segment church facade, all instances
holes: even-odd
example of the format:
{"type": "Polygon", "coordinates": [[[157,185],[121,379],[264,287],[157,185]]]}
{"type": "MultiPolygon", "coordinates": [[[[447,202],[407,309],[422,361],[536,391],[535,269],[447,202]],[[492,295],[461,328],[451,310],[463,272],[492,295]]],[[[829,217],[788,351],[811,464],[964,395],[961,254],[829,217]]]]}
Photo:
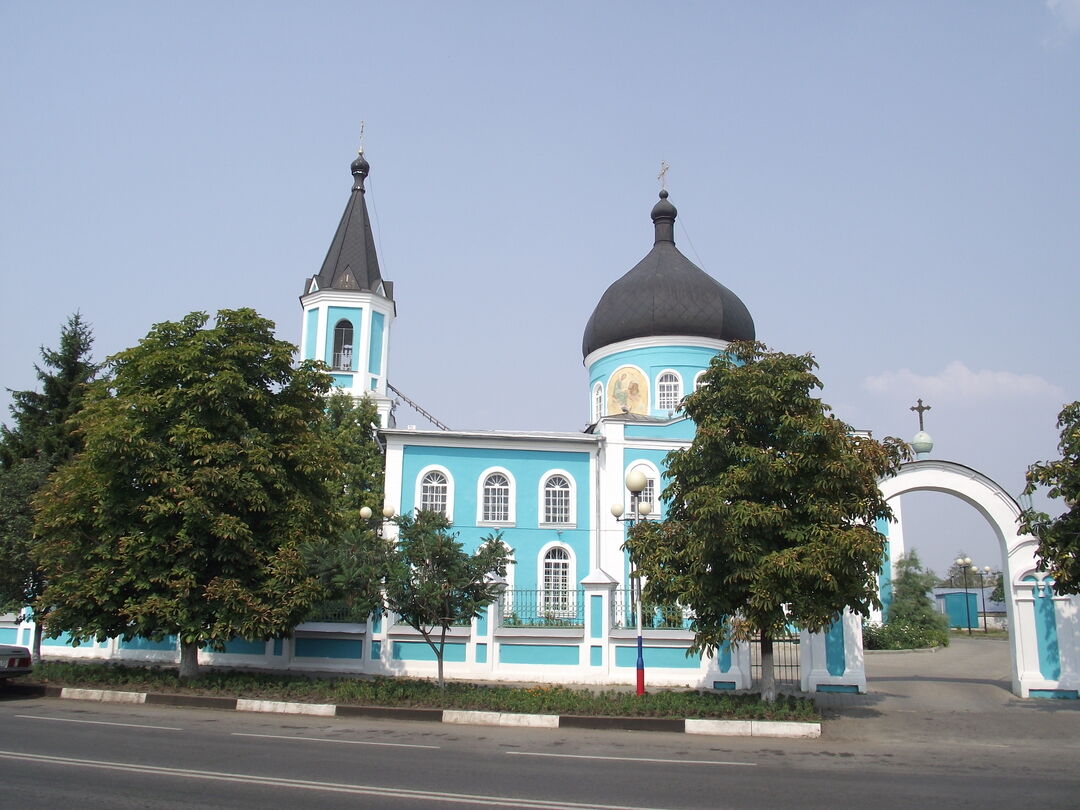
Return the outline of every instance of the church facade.
{"type": "MultiPolygon", "coordinates": [[[[584,328],[581,352],[586,373],[578,396],[590,424],[581,432],[417,430],[394,425],[394,391],[388,379],[389,349],[396,307],[393,282],[382,278],[364,195],[370,166],[362,154],[350,165],[354,185],[320,271],[305,279],[301,296],[300,357],[326,362],[338,389],[376,402],[385,450],[385,504],[370,504],[374,513],[404,514],[421,508],[444,513],[468,549],[497,531],[514,553],[501,598],[471,621],[452,628],[446,643],[446,676],[473,680],[608,684],[633,684],[643,664],[648,685],[749,689],[754,681],[754,646],[723,647],[712,658],[686,654],[692,641],[688,616],[676,606],[643,605],[623,543],[630,520],[663,518],[664,456],[691,443],[696,428],[680,411],[681,399],[696,388],[709,362],[733,341],[756,338],[754,320],[740,298],[684,257],[673,240],[677,211],[664,189],[650,211],[652,246],[639,263],[609,285],[584,328]]],[[[1001,544],[1012,662],[1012,689],[1019,696],[1076,698],[1080,692],[1080,599],[1055,592],[1053,581],[1037,569],[1037,539],[1017,533],[1018,503],[994,482],[964,465],[928,458],[931,438],[921,431],[912,442],[921,457],[881,484],[897,520],[877,526],[890,540],[880,580],[882,603],[890,603],[892,566],[905,549],[899,495],[920,490],[947,492],[973,505],[990,523],[1001,544]]],[[[434,655],[418,633],[388,614],[359,620],[326,614],[298,626],[290,637],[265,641],[233,640],[220,652],[200,651],[204,664],[431,677],[437,671],[434,655]]],[[[825,633],[798,633],[791,641],[798,674],[784,684],[808,691],[866,691],[861,620],[846,613],[825,633]]],[[[75,646],[65,635],[43,641],[44,654],[65,657],[170,662],[178,660],[177,639],[114,639],[75,646]]],[[[11,615],[0,618],[0,643],[28,644],[34,626],[11,615]]]]}
{"type": "MultiPolygon", "coordinates": [[[[395,308],[392,284],[381,277],[363,196],[369,165],[362,155],[351,165],[355,184],[321,272],[305,281],[301,356],[326,361],[338,385],[355,396],[372,395],[379,407],[386,452],[385,501],[385,508],[399,514],[425,508],[445,514],[467,548],[498,531],[514,554],[502,599],[469,627],[454,628],[446,650],[450,676],[492,679],[602,683],[633,682],[637,663],[637,590],[623,545],[628,519],[662,519],[664,506],[660,498],[666,453],[691,444],[695,425],[680,412],[680,400],[697,386],[712,358],[732,341],[756,338],[753,319],[740,298],[684,257],[674,242],[676,210],[664,189],[650,212],[652,247],[639,262],[605,291],[584,329],[582,352],[586,375],[579,395],[590,424],[583,432],[418,430],[396,428],[386,387],[387,344],[395,308]],[[625,481],[632,472],[643,475],[644,488],[634,501],[625,481]]],[[[715,659],[686,655],[692,637],[687,616],[677,609],[642,605],[643,656],[650,683],[746,688],[750,683],[750,651],[725,649],[715,659]]],[[[392,616],[366,625],[366,671],[430,674],[435,666],[431,650],[410,628],[394,624],[392,616]]],[[[856,691],[866,686],[861,671],[846,665],[861,662],[858,625],[850,620],[826,636],[806,639],[807,648],[819,647],[820,665],[809,686],[835,681],[856,691]]]]}

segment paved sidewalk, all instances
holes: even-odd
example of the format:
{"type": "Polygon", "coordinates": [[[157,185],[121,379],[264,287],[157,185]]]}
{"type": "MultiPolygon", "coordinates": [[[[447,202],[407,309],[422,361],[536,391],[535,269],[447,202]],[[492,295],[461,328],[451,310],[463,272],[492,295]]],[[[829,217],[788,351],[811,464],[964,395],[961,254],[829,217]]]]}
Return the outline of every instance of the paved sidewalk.
{"type": "Polygon", "coordinates": [[[868,652],[865,657],[869,692],[863,695],[832,693],[814,695],[815,701],[824,716],[823,739],[920,742],[953,739],[966,741],[980,740],[989,745],[1015,744],[1023,739],[1058,740],[1067,747],[1080,750],[1080,700],[1019,699],[1011,693],[1010,649],[1007,641],[981,638],[954,638],[950,646],[936,651],[868,652]]]}

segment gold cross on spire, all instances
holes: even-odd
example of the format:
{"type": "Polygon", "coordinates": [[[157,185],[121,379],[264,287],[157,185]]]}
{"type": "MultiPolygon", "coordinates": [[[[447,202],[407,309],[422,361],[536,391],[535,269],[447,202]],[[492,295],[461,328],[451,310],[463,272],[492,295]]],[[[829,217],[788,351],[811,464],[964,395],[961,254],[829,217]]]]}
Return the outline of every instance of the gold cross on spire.
{"type": "Polygon", "coordinates": [[[364,136],[365,122],[362,120],[360,124],[360,130],[359,147],[358,154],[363,156],[364,152],[364,136]]]}
{"type": "Polygon", "coordinates": [[[670,167],[666,161],[661,161],[661,167],[657,178],[660,182],[662,191],[667,189],[666,181],[667,173],[670,167]]]}

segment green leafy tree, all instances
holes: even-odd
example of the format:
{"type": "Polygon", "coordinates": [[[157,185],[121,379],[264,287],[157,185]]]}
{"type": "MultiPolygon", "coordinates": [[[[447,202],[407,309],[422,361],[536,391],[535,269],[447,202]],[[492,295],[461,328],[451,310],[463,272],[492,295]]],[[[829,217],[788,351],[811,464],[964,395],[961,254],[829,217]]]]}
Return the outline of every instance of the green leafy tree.
{"type": "Polygon", "coordinates": [[[1002,572],[996,572],[988,577],[987,587],[991,587],[992,583],[992,590],[989,596],[989,599],[996,602],[1005,602],[1004,579],[1002,572]]]}
{"type": "Polygon", "coordinates": [[[337,525],[341,527],[335,534],[315,539],[305,544],[304,552],[314,573],[323,585],[329,601],[344,605],[350,615],[361,621],[380,607],[382,598],[381,582],[385,564],[385,545],[368,522],[361,519],[359,510],[366,505],[379,515],[383,501],[384,454],[374,436],[379,420],[375,404],[367,397],[356,400],[341,391],[336,391],[327,400],[323,428],[341,460],[340,474],[333,483],[333,495],[329,505],[337,517],[337,525]]]}
{"type": "Polygon", "coordinates": [[[72,457],[81,448],[81,438],[73,429],[71,418],[80,409],[87,384],[100,368],[90,360],[94,340],[89,326],[77,312],[61,327],[59,349],[41,348],[42,365],[34,365],[41,391],[12,391],[11,424],[0,427],[0,608],[20,611],[26,606],[37,603],[32,650],[33,660],[40,660],[42,626],[50,606],[38,601],[46,583],[45,574],[31,556],[34,545],[30,501],[52,471],[72,457]]]}
{"type": "Polygon", "coordinates": [[[140,343],[110,359],[110,377],[94,384],[76,420],[85,448],[70,462],[59,468],[36,499],[37,562],[48,572],[48,585],[36,604],[52,605],[45,629],[52,637],[66,630],[75,639],[179,636],[182,678],[198,675],[198,647],[219,648],[232,638],[265,639],[289,632],[323,593],[300,553],[303,542],[334,532],[334,514],[326,508],[338,470],[337,457],[321,426],[330,377],[311,362],[292,368],[293,345],[273,338],[273,324],[249,309],[219,311],[212,327],[203,312],[154,326],[140,343]]]}
{"type": "Polygon", "coordinates": [[[403,622],[419,632],[437,657],[439,686],[444,687],[444,656],[446,633],[453,624],[479,615],[480,611],[498,598],[502,585],[492,578],[505,576],[510,560],[510,553],[498,532],[487,536],[474,554],[468,553],[450,530],[452,524],[441,514],[419,510],[415,516],[403,515],[397,517],[398,537],[387,548],[385,587],[386,604],[403,622]]]}
{"type": "Polygon", "coordinates": [[[1075,401],[1063,408],[1058,417],[1060,459],[1033,463],[1027,471],[1025,494],[1031,496],[1041,487],[1048,488],[1049,498],[1063,500],[1065,512],[1053,518],[1045,512],[1031,508],[1025,509],[1020,518],[1021,530],[1038,538],[1039,543],[1037,551],[1039,570],[1048,571],[1055,582],[1054,589],[1059,594],[1080,594],[1080,401],[1075,401]]]}
{"type": "MultiPolygon", "coordinates": [[[[34,601],[44,588],[44,575],[31,556],[34,544],[31,499],[43,484],[49,472],[45,458],[20,459],[8,467],[0,466],[0,612],[20,612],[34,601]]],[[[33,647],[36,661],[40,654],[40,621],[36,628],[33,647]]]]}
{"type": "Polygon", "coordinates": [[[697,425],[692,446],[671,452],[666,459],[669,481],[663,495],[669,506],[665,521],[637,525],[626,542],[637,570],[647,578],[646,599],[660,603],[679,602],[693,611],[694,651],[713,653],[722,642],[760,639],[762,659],[762,698],[775,701],[772,642],[790,624],[819,632],[838,619],[846,607],[865,616],[878,602],[876,578],[883,562],[885,538],[874,529],[876,519],[892,516],[878,488],[879,479],[894,474],[906,453],[906,445],[896,440],[877,441],[855,434],[813,393],[821,387],[813,357],[772,352],[757,342],[736,343],[712,361],[699,389],[685,398],[684,411],[697,425]]]}
{"type": "Polygon", "coordinates": [[[329,438],[334,444],[341,459],[341,468],[334,494],[334,509],[343,516],[355,517],[364,505],[379,513],[383,502],[384,455],[375,437],[379,422],[377,407],[369,397],[363,397],[357,400],[338,389],[326,401],[325,426],[329,438]]]}
{"type": "Polygon", "coordinates": [[[894,566],[893,599],[889,612],[887,623],[907,624],[925,631],[932,635],[937,643],[948,643],[948,626],[946,617],[936,610],[934,603],[929,594],[937,583],[937,577],[932,571],[926,570],[916,552],[913,550],[899,558],[894,566]]]}

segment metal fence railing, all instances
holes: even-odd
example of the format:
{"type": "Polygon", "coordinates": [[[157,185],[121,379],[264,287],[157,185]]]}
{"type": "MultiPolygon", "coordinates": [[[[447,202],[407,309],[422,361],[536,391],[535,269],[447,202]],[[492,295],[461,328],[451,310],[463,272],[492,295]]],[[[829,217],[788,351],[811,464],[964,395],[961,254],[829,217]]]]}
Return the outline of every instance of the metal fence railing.
{"type": "Polygon", "coordinates": [[[584,626],[584,591],[579,589],[575,590],[525,590],[506,591],[500,599],[499,609],[500,625],[504,627],[524,627],[579,628],[584,626]]]}
{"type": "Polygon", "coordinates": [[[316,604],[305,621],[310,622],[364,623],[368,620],[367,614],[352,607],[343,600],[333,600],[316,604]]]}
{"type": "MultiPolygon", "coordinates": [[[[642,629],[686,630],[690,628],[692,617],[687,609],[679,605],[660,605],[644,602],[642,606],[642,629]]],[[[636,593],[631,589],[623,589],[613,592],[611,604],[611,621],[610,625],[612,629],[636,629],[636,593]]]]}
{"type": "MultiPolygon", "coordinates": [[[[774,678],[778,686],[787,686],[794,689],[800,688],[800,637],[798,632],[790,632],[784,635],[773,639],[774,678]]],[[[751,678],[756,683],[760,682],[761,668],[760,640],[753,640],[748,643],[751,656],[751,678]]]]}

